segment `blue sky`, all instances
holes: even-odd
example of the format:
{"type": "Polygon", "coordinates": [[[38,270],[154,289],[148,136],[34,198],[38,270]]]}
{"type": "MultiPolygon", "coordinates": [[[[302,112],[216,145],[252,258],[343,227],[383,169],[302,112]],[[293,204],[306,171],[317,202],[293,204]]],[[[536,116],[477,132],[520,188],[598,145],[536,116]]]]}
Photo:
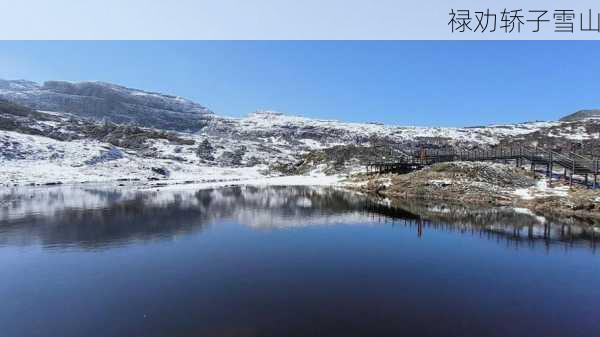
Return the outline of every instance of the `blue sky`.
{"type": "Polygon", "coordinates": [[[509,122],[556,119],[579,109],[600,107],[600,43],[591,41],[314,41],[114,41],[1,41],[0,46],[0,78],[41,81],[53,79],[74,80],[102,80],[142,89],[180,95],[194,100],[210,108],[220,115],[243,116],[258,109],[267,109],[311,117],[357,121],[373,121],[405,125],[448,126],[462,126],[509,122]]]}

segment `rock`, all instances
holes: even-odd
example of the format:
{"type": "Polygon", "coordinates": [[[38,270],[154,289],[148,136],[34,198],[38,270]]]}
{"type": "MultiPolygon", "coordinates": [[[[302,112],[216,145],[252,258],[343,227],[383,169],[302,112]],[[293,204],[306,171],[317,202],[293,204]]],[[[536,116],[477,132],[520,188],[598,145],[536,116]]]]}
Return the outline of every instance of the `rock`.
{"type": "Polygon", "coordinates": [[[243,162],[244,154],[245,154],[247,150],[245,146],[241,146],[236,149],[232,153],[231,151],[227,151],[223,152],[219,159],[220,163],[225,166],[241,166],[243,162]]]}
{"type": "Polygon", "coordinates": [[[85,164],[90,165],[94,165],[111,161],[121,159],[124,157],[122,151],[114,147],[113,147],[108,150],[109,151],[103,152],[99,155],[92,158],[86,161],[85,160],[85,164]]]}
{"type": "Polygon", "coordinates": [[[199,145],[197,149],[196,150],[196,156],[202,160],[205,161],[213,161],[215,160],[214,153],[215,151],[208,139],[204,139],[199,145]]]}
{"type": "Polygon", "coordinates": [[[159,167],[152,167],[151,170],[155,173],[159,174],[163,176],[168,177],[170,173],[169,172],[167,169],[159,167]]]}

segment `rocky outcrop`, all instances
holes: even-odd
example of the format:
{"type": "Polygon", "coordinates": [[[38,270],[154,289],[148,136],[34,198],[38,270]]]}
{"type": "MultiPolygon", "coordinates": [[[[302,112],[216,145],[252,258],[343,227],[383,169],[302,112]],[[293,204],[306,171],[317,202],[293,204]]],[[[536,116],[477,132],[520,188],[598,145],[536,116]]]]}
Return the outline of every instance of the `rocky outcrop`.
{"type": "Polygon", "coordinates": [[[549,180],[526,170],[503,164],[480,162],[449,162],[435,164],[426,168],[406,174],[394,174],[372,175],[359,174],[352,177],[346,184],[349,188],[379,197],[388,198],[393,202],[397,201],[416,200],[437,203],[443,202],[450,205],[471,206],[502,206],[515,207],[533,214],[541,215],[557,221],[570,223],[574,220],[584,223],[593,224],[600,224],[600,192],[596,189],[590,189],[580,186],[569,187],[565,180],[549,180]]]}
{"type": "Polygon", "coordinates": [[[514,190],[532,187],[536,184],[533,175],[524,170],[507,165],[501,164],[477,162],[450,162],[436,164],[421,170],[399,175],[393,174],[367,177],[359,176],[357,185],[363,191],[381,194],[390,197],[434,199],[469,204],[508,205],[518,198],[514,190]]]}

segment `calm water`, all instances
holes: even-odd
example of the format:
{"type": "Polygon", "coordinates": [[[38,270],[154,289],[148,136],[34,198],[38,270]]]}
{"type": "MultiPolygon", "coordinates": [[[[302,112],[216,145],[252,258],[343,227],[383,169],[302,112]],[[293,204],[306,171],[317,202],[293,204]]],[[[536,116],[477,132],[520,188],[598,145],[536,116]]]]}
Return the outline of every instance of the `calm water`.
{"type": "Polygon", "coordinates": [[[69,336],[360,336],[600,336],[600,255],[596,250],[596,238],[600,233],[572,224],[556,224],[542,218],[509,210],[468,210],[416,203],[386,206],[337,190],[325,188],[229,188],[214,190],[150,191],[63,187],[31,190],[0,190],[0,337],[69,336]]]}

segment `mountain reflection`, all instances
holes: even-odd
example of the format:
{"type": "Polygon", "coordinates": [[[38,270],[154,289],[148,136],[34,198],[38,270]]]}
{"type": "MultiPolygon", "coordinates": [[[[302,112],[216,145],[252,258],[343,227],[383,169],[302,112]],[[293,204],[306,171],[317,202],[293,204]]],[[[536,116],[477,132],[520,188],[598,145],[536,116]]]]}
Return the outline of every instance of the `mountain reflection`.
{"type": "Polygon", "coordinates": [[[432,230],[472,234],[505,241],[516,246],[523,242],[530,244],[541,242],[547,245],[561,243],[588,245],[594,249],[598,234],[591,227],[583,225],[554,223],[521,210],[460,208],[421,202],[390,203],[384,200],[375,200],[335,188],[319,187],[261,187],[246,186],[214,189],[150,190],[98,187],[89,188],[61,187],[30,189],[7,189],[0,191],[0,246],[15,245],[41,245],[45,247],[61,248],[73,246],[86,249],[97,249],[150,240],[166,240],[206,229],[211,224],[222,221],[233,221],[257,229],[301,227],[316,225],[355,224],[386,224],[414,227],[416,234],[421,236],[432,230]]]}

